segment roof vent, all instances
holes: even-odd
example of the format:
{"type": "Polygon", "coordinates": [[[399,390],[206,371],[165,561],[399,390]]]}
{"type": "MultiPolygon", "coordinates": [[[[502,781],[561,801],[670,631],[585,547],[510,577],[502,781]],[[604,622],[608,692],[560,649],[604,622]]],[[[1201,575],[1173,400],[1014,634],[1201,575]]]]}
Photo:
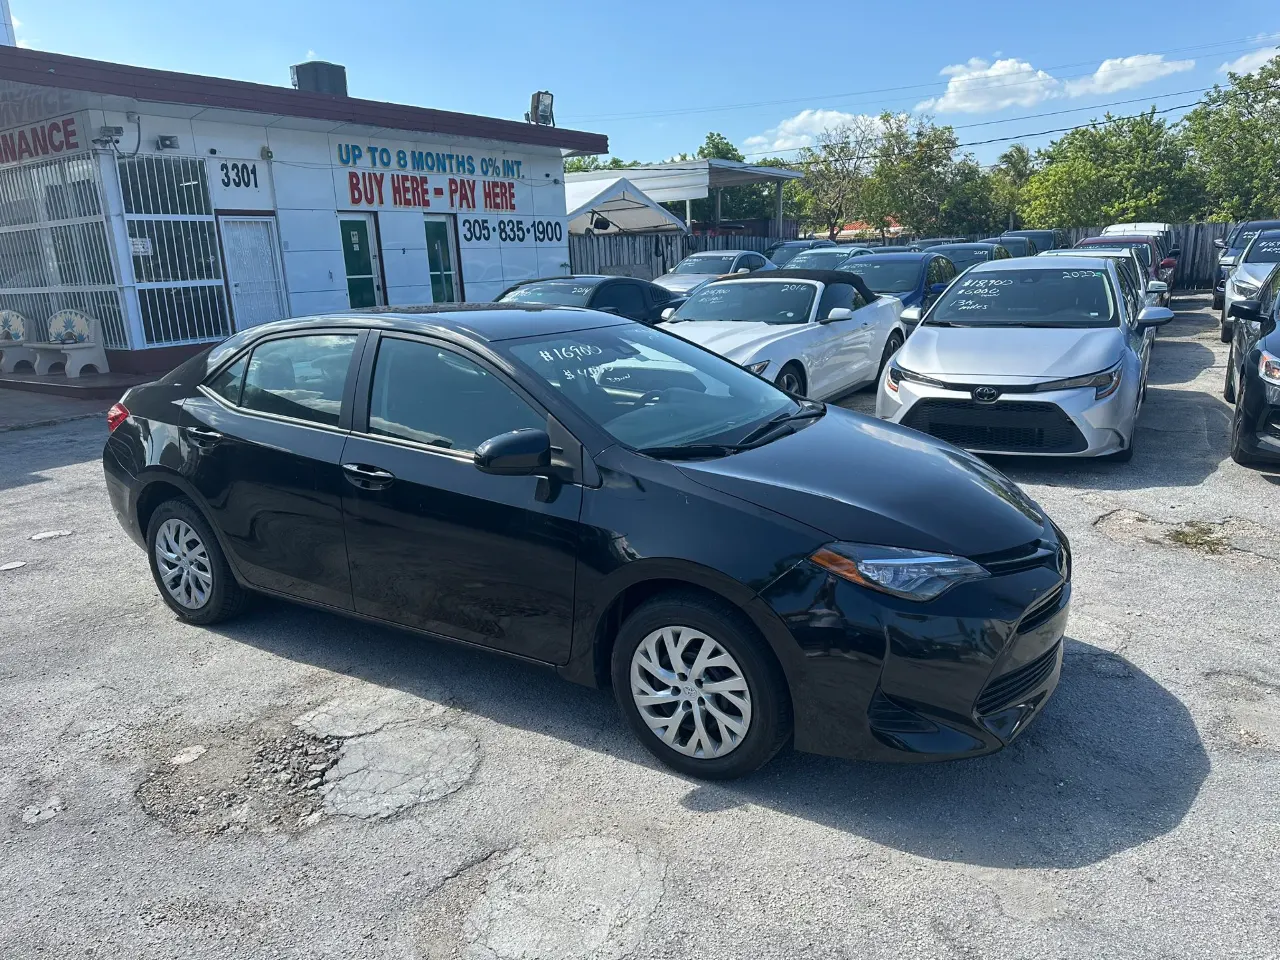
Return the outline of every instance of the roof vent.
{"type": "Polygon", "coordinates": [[[346,71],[344,66],[323,61],[308,61],[290,67],[293,87],[301,91],[321,93],[346,97],[347,93],[346,71]]]}

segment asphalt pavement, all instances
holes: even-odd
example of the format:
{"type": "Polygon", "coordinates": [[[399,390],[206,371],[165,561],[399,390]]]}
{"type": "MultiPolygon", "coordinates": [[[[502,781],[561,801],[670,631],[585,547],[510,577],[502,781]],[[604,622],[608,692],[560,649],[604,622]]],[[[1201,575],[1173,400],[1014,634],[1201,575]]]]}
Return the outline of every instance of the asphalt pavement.
{"type": "MultiPolygon", "coordinates": [[[[1182,299],[1183,314],[1157,339],[1136,456],[1131,463],[999,461],[1063,526],[1075,546],[1075,593],[1062,681],[1046,711],[1009,750],[980,760],[921,766],[873,765],[788,753],[745,781],[708,785],[667,772],[635,742],[607,693],[571,686],[548,672],[472,650],[269,600],[215,630],[181,625],[158,599],[144,557],[113,520],[99,462],[106,424],[95,419],[0,434],[0,957],[377,958],[903,958],[1264,958],[1280,956],[1280,647],[1275,613],[1280,572],[1280,473],[1242,469],[1227,457],[1228,407],[1220,398],[1225,356],[1206,299],[1182,299]]],[[[869,410],[865,391],[843,402],[869,410]]]]}

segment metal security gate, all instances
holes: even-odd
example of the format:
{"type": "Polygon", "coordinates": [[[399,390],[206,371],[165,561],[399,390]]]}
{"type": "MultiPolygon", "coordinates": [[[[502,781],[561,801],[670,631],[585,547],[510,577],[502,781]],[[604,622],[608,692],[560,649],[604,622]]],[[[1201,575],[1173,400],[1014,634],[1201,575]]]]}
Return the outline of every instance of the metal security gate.
{"type": "Polygon", "coordinates": [[[230,293],[232,313],[236,331],[286,317],[288,312],[275,221],[273,217],[219,217],[219,224],[226,269],[227,286],[230,293]]]}

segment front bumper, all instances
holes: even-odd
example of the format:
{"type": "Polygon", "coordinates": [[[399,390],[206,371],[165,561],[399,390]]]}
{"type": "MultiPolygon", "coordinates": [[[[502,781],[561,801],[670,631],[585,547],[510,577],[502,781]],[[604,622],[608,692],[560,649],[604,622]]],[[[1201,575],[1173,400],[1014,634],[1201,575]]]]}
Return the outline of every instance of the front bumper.
{"type": "Polygon", "coordinates": [[[1021,734],[1045,705],[1059,681],[1071,593],[1068,560],[1065,577],[1054,540],[1040,562],[981,581],[959,585],[928,604],[902,600],[859,587],[805,561],[761,594],[786,626],[806,657],[804,676],[793,682],[796,749],[851,758],[913,762],[977,756],[997,751],[1021,734]]]}
{"type": "Polygon", "coordinates": [[[895,392],[886,387],[889,372],[886,368],[878,387],[876,416],[917,429],[975,453],[1027,456],[1094,457],[1119,452],[1128,446],[1134,427],[1137,389],[1127,376],[1115,393],[1098,401],[1093,387],[1033,393],[1019,392],[1002,393],[993,403],[975,401],[970,387],[944,388],[903,379],[895,392]]]}

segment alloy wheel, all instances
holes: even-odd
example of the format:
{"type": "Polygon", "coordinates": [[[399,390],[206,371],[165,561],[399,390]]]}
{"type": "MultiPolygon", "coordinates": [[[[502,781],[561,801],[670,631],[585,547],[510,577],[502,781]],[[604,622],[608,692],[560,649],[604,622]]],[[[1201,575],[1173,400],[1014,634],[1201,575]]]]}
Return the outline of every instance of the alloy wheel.
{"type": "Polygon", "coordinates": [[[795,395],[799,395],[801,391],[801,383],[799,375],[792,370],[786,370],[779,376],[778,385],[784,391],[795,395]]]}
{"type": "Polygon", "coordinates": [[[631,691],[636,708],[648,728],[670,748],[691,758],[706,759],[724,756],[739,746],[748,734],[752,719],[752,698],[745,676],[735,659],[715,639],[692,627],[667,626],[649,633],[633,652],[630,671],[631,691]]]}
{"type": "Polygon", "coordinates": [[[154,551],[159,579],[170,596],[183,607],[194,610],[202,607],[208,602],[213,586],[213,575],[208,552],[200,536],[192,526],[177,517],[165,521],[156,532],[154,551]]]}

